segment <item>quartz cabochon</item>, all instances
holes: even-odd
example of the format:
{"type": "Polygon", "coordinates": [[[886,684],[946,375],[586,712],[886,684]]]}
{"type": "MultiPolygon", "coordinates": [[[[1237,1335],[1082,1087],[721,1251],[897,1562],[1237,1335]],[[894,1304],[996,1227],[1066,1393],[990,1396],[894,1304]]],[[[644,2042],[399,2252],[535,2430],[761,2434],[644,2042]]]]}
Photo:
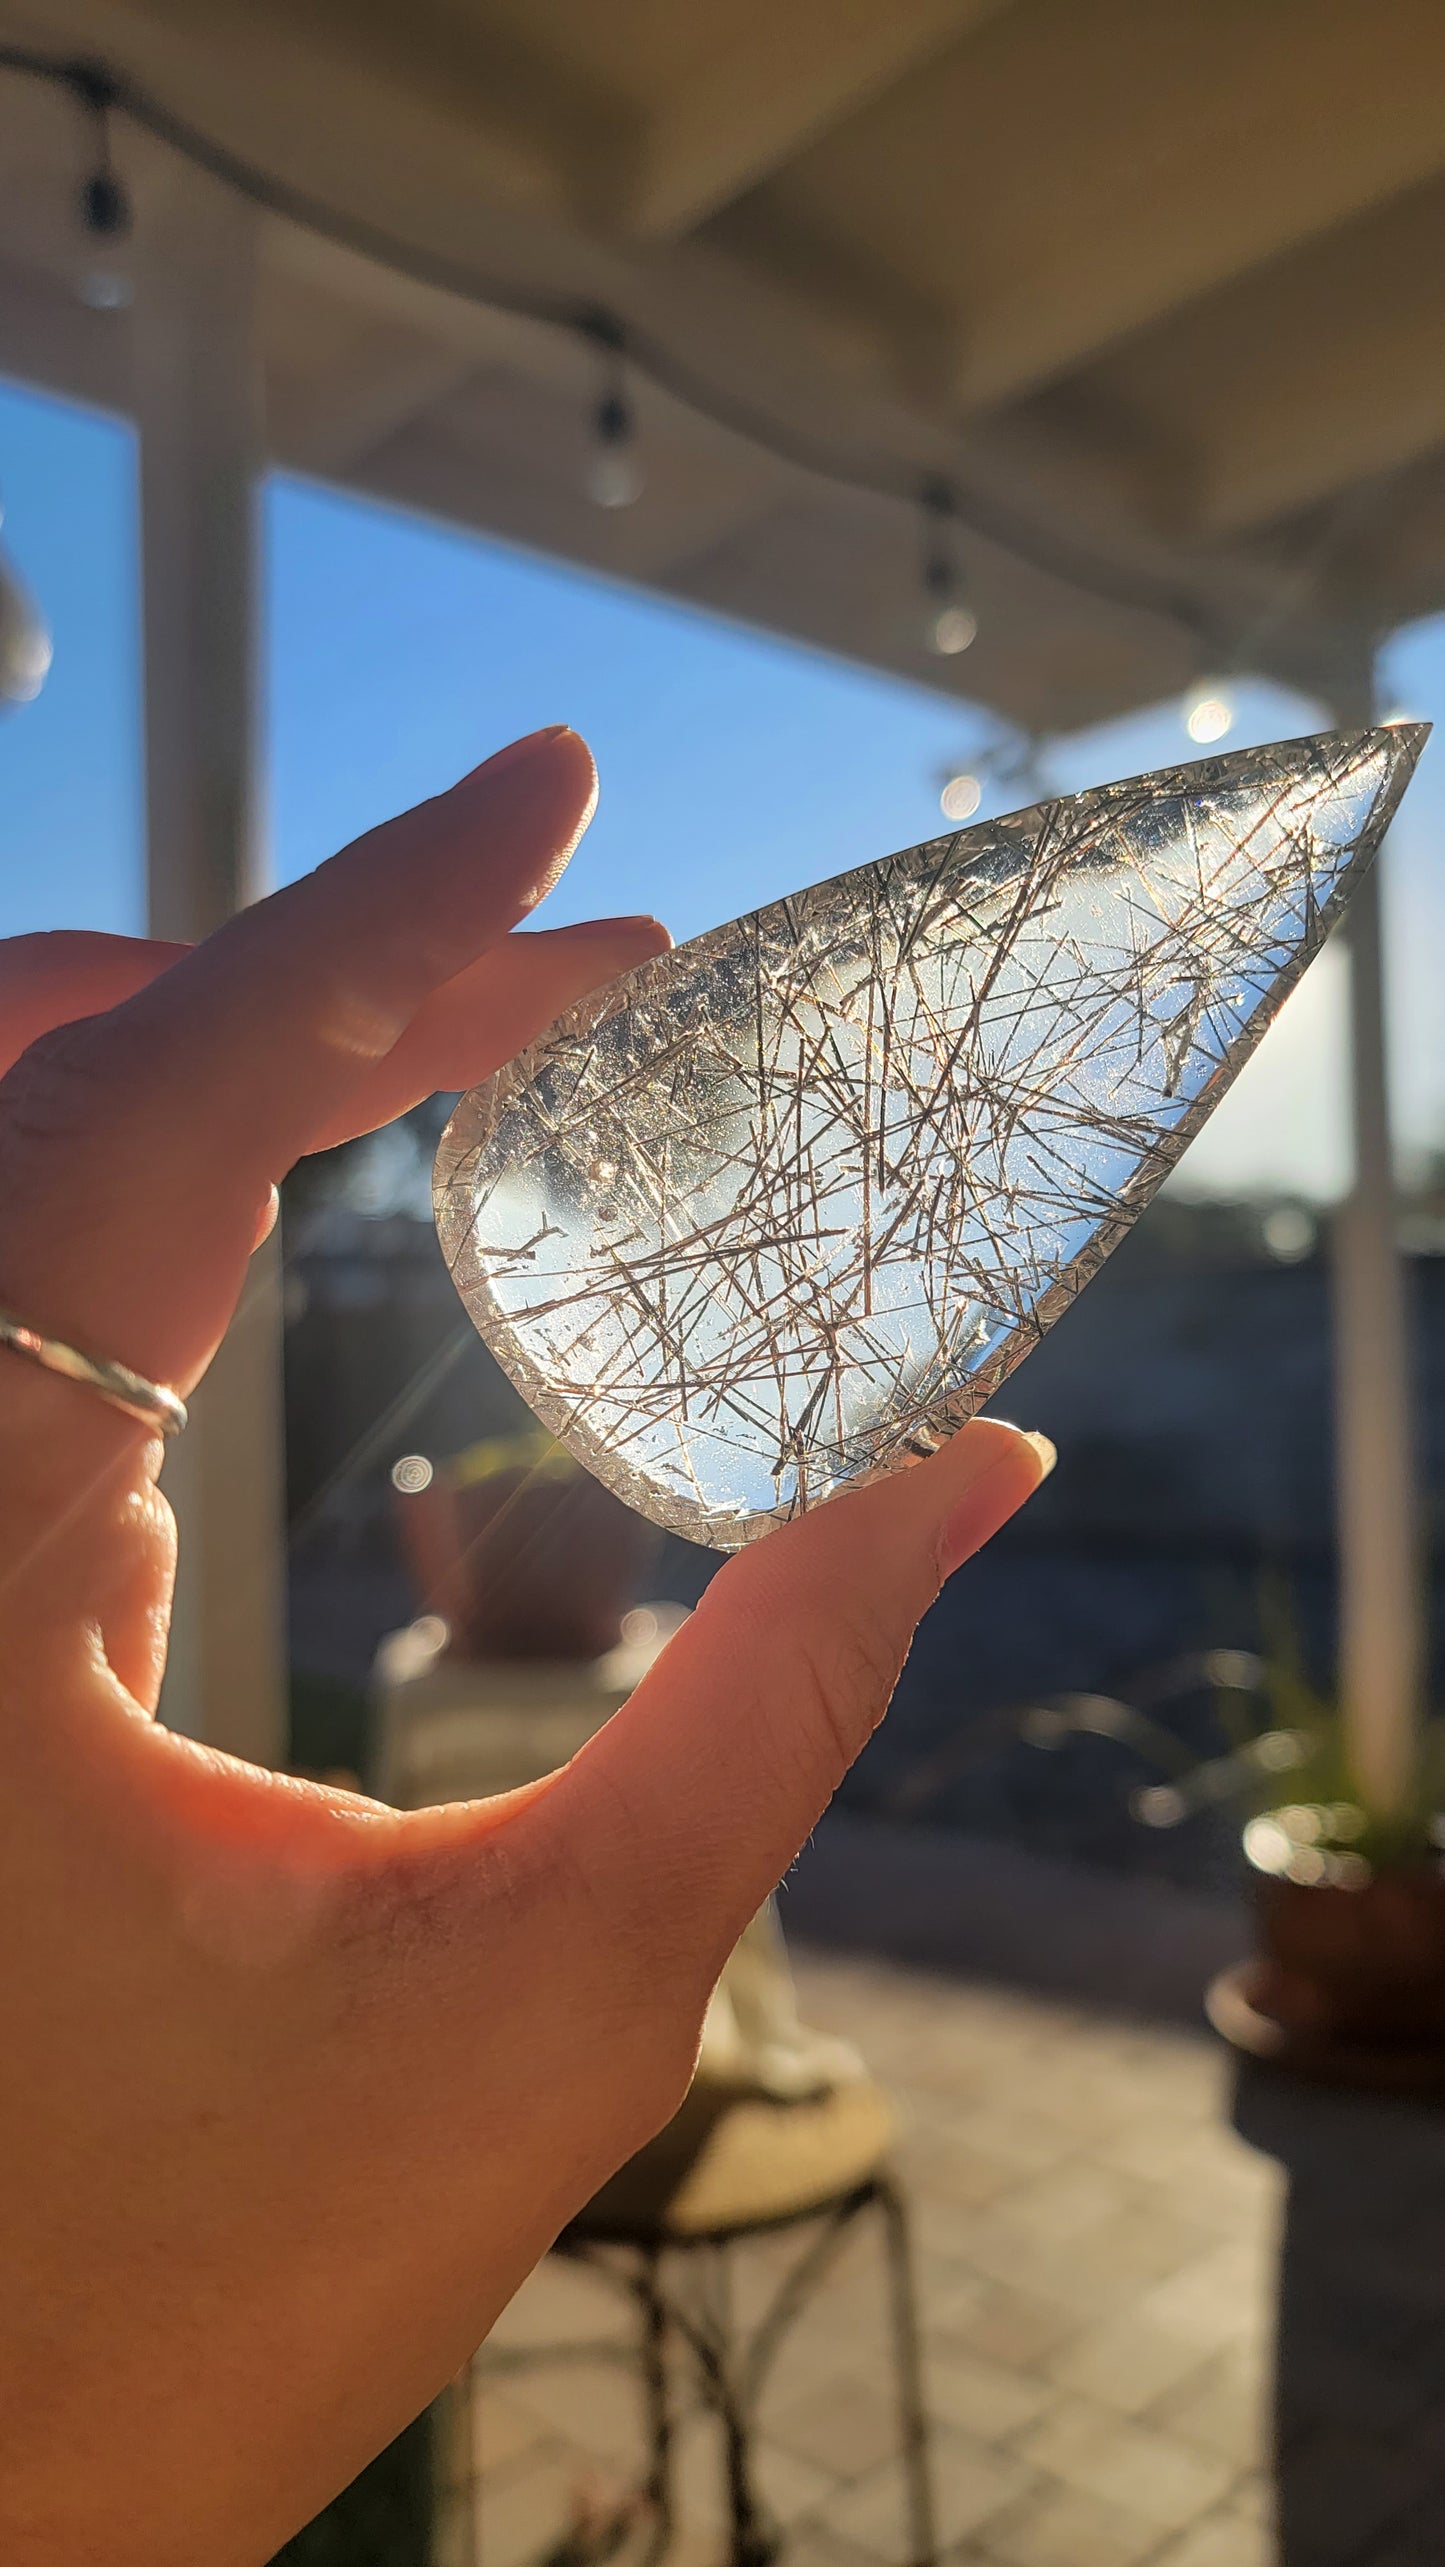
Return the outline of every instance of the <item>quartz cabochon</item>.
{"type": "Polygon", "coordinates": [[[803,891],[677,948],[591,996],[458,1106],[438,1149],[435,1197],[440,1242],[466,1308],[492,1351],[547,1427],[620,1497],[672,1531],[727,1549],[850,1484],[926,1452],[983,1404],[1098,1269],[1217,1103],[1345,906],[1413,771],[1426,726],[1398,725],[1247,750],[1053,801],[942,837],[803,891]]]}

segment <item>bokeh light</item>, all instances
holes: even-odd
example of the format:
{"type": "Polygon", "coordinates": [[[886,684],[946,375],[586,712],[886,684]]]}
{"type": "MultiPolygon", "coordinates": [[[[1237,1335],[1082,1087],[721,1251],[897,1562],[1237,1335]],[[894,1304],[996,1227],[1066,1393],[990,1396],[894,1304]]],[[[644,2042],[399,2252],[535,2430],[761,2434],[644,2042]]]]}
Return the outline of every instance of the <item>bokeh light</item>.
{"type": "Polygon", "coordinates": [[[1185,726],[1190,738],[1198,744],[1210,744],[1226,736],[1234,724],[1234,709],[1227,696],[1213,687],[1198,690],[1186,700],[1185,726]]]}
{"type": "Polygon", "coordinates": [[[945,817],[956,822],[964,822],[972,818],[979,808],[982,797],[982,784],[977,776],[965,771],[947,779],[940,796],[940,806],[945,817]]]}
{"type": "Polygon", "coordinates": [[[930,647],[939,656],[955,656],[967,650],[976,638],[978,630],[977,618],[969,607],[953,604],[941,609],[932,622],[929,634],[930,647]]]}
{"type": "Polygon", "coordinates": [[[402,1494],[411,1495],[419,1494],[431,1485],[434,1475],[433,1465],[427,1457],[417,1454],[402,1456],[393,1464],[390,1476],[394,1487],[402,1494]]]}

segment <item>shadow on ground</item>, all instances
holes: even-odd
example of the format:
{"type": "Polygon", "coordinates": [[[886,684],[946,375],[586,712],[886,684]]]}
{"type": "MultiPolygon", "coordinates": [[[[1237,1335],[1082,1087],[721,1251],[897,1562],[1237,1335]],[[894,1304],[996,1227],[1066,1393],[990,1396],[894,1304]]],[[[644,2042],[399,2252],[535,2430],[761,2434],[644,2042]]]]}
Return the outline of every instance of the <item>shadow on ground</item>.
{"type": "Polygon", "coordinates": [[[1287,2179],[1279,2272],[1273,2425],[1280,2567],[1436,2567],[1445,2556],[1445,2114],[1438,2105],[1378,2099],[1310,2088],[1249,2065],[1238,2080],[1233,2126],[1252,2146],[1277,2160],[1287,2179]]]}
{"type": "Polygon", "coordinates": [[[1212,1976],[1248,1950],[1249,1924],[1244,1904],[1152,1878],[1127,1877],[1038,1855],[995,1839],[868,1820],[835,1810],[825,1818],[782,1889],[780,1906],[788,1938],[1065,2001],[1106,2014],[1200,2028],[1202,1993],[1212,1976]]]}

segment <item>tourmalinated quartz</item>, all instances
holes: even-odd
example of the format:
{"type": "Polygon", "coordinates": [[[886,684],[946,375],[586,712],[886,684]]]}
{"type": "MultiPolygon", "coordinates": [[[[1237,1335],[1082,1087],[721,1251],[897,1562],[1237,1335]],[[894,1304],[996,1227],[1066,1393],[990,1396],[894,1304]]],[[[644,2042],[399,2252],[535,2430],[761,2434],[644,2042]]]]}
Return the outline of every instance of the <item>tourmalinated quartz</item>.
{"type": "Polygon", "coordinates": [[[1426,731],[1404,725],[1287,743],[1107,786],[940,838],[787,898],[648,963],[571,1010],[538,1044],[461,1102],[440,1144],[435,1198],[442,1245],[465,1305],[491,1349],[548,1428],[618,1495],[668,1529],[729,1549],[832,1492],[918,1455],[979,1408],[1097,1271],[1221,1097],[1347,901],[1411,774],[1426,731]]]}

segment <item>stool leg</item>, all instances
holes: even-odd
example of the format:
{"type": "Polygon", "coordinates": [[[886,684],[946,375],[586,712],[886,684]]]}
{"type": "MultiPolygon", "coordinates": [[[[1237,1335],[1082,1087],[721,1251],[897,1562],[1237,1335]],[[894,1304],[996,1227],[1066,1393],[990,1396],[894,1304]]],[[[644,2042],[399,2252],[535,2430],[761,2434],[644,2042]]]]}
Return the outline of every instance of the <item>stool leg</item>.
{"type": "Polygon", "coordinates": [[[656,2567],[670,2546],[673,2533],[672,2461],[673,2432],[667,2367],[668,2319],[660,2284],[660,2255],[656,2248],[643,2251],[637,2285],[642,2314],[641,2364],[648,2439],[648,2473],[644,2488],[652,2515],[652,2527],[644,2557],[644,2567],[656,2567]]]}
{"type": "Polygon", "coordinates": [[[750,2390],[733,2323],[732,2276],[726,2244],[704,2249],[695,2322],[688,2330],[707,2403],[720,2425],[730,2528],[728,2567],[769,2567],[781,2548],[758,2500],[753,2480],[750,2390]]]}
{"type": "Polygon", "coordinates": [[[884,2224],[894,2340],[902,2460],[906,2483],[911,2567],[936,2567],[937,2541],[927,2420],[923,2397],[920,2339],[907,2214],[903,2198],[891,2181],[884,2179],[878,2183],[877,2197],[884,2224]]]}
{"type": "Polygon", "coordinates": [[[726,2470],[731,2520],[729,2567],[766,2567],[777,2557],[780,2543],[770,2531],[757,2504],[752,2482],[751,2443],[748,2419],[741,2410],[732,2382],[720,2382],[717,2393],[717,2409],[724,2433],[726,2470]]]}

